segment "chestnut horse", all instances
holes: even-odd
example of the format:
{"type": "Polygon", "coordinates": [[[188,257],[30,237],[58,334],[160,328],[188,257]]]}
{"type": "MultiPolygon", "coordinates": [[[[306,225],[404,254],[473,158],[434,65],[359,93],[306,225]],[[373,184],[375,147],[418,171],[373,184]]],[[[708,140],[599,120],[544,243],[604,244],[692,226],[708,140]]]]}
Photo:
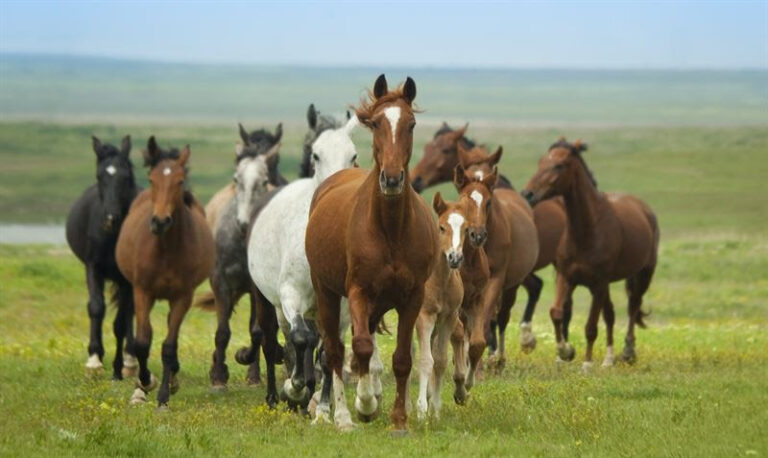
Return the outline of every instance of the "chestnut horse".
{"type": "MultiPolygon", "coordinates": [[[[447,364],[448,345],[458,324],[458,313],[464,297],[464,289],[459,269],[464,261],[464,245],[473,203],[469,198],[462,198],[456,203],[444,201],[439,191],[433,198],[433,208],[438,217],[440,247],[443,254],[439,259],[426,285],[425,299],[416,322],[417,339],[419,343],[419,391],[417,405],[417,415],[420,420],[426,419],[429,406],[434,417],[439,417],[441,405],[441,390],[442,380],[447,364]]],[[[454,342],[454,356],[456,393],[465,389],[464,382],[466,359],[463,341],[454,342]]]]}
{"type": "Polygon", "coordinates": [[[136,321],[135,354],[139,361],[139,374],[137,386],[130,401],[135,404],[147,402],[146,393],[157,385],[157,381],[151,376],[147,363],[152,337],[150,311],[156,299],[169,300],[168,332],[162,348],[163,375],[158,397],[159,408],[167,407],[171,392],[178,390],[177,376],[179,369],[177,346],[179,331],[182,321],[191,304],[195,288],[209,276],[214,262],[214,243],[205,219],[203,208],[186,188],[187,164],[190,154],[189,145],[180,151],[176,149],[161,150],[152,136],[144,153],[146,163],[152,168],[149,174],[150,188],[142,192],[134,201],[123,225],[116,247],[116,258],[119,269],[133,286],[136,321]]]}
{"type": "Polygon", "coordinates": [[[312,282],[316,292],[318,315],[326,360],[332,371],[335,408],[334,420],[342,430],[353,427],[344,396],[342,377],[344,346],[339,330],[340,297],[348,297],[353,334],[352,345],[359,377],[355,407],[362,420],[367,421],[377,414],[380,404],[368,366],[376,349],[372,335],[386,311],[394,308],[398,314],[397,344],[393,357],[393,369],[397,383],[397,393],[390,417],[396,430],[406,430],[406,385],[412,365],[411,351],[414,325],[424,299],[425,285],[439,256],[437,228],[428,206],[410,186],[408,164],[411,156],[415,121],[412,103],[416,95],[416,85],[410,77],[397,89],[389,91],[383,74],[376,81],[369,101],[363,101],[356,112],[361,123],[373,132],[374,168],[369,172],[359,169],[346,169],[331,176],[317,189],[311,206],[305,241],[312,282]]]}
{"type": "Polygon", "coordinates": [[[593,346],[598,333],[597,324],[602,310],[607,332],[607,349],[603,366],[613,365],[613,328],[615,317],[609,289],[609,283],[625,279],[629,302],[629,325],[622,359],[631,362],[635,360],[634,324],[643,327],[642,297],[649,287],[656,266],[659,237],[659,229],[656,217],[648,205],[634,196],[619,194],[605,194],[597,190],[596,183],[582,156],[588,146],[578,141],[571,144],[561,137],[540,160],[538,170],[523,191],[523,195],[534,205],[543,199],[556,195],[563,196],[568,217],[567,229],[560,242],[557,253],[556,267],[557,273],[555,302],[550,312],[555,331],[559,359],[572,360],[575,354],[572,346],[568,343],[563,321],[565,316],[570,314],[572,292],[578,284],[588,287],[593,297],[585,331],[587,342],[584,369],[588,370],[592,366],[593,346]]]}
{"type": "MultiPolygon", "coordinates": [[[[426,187],[453,180],[454,169],[459,162],[459,146],[464,151],[472,152],[464,158],[464,168],[480,167],[487,175],[498,162],[501,152],[490,156],[482,150],[475,150],[476,143],[465,136],[467,125],[460,129],[452,129],[444,122],[432,140],[424,146],[424,153],[421,159],[411,172],[411,180],[418,193],[426,187]]],[[[556,249],[565,227],[565,211],[561,198],[555,198],[543,202],[534,209],[534,221],[537,227],[539,244],[539,256],[534,271],[538,270],[554,262],[556,249]]],[[[520,323],[521,331],[520,340],[523,352],[532,352],[536,345],[531,323],[543,285],[541,278],[532,273],[524,280],[523,285],[528,294],[528,300],[520,323]]],[[[498,320],[500,339],[503,340],[509,317],[502,315],[498,320]]],[[[501,174],[495,187],[513,189],[512,184],[501,174]]],[[[487,336],[491,350],[498,351],[494,331],[487,336]]],[[[503,365],[503,356],[496,360],[503,365]]]]}
{"type": "MultiPolygon", "coordinates": [[[[484,247],[488,259],[490,277],[482,295],[482,319],[474,322],[468,329],[470,333],[469,355],[470,359],[470,370],[466,387],[471,388],[474,383],[474,376],[479,364],[486,342],[486,337],[490,332],[490,323],[502,304],[513,304],[516,296],[517,288],[532,270],[538,257],[538,243],[536,227],[534,223],[532,210],[522,197],[513,190],[493,187],[497,179],[496,167],[490,175],[467,171],[460,163],[455,170],[454,184],[460,193],[469,195],[474,201],[479,211],[485,213],[486,226],[469,226],[469,238],[475,245],[484,247]]],[[[500,349],[503,353],[504,342],[500,340],[500,349]]]]}

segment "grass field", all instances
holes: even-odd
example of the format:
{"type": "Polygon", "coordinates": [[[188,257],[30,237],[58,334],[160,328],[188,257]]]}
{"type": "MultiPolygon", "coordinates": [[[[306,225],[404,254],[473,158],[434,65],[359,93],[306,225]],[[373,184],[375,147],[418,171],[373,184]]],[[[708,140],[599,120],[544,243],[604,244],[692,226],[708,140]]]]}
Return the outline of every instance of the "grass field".
{"type": "MultiPolygon", "coordinates": [[[[311,427],[307,420],[281,410],[269,412],[264,405],[265,388],[244,385],[245,370],[229,358],[232,377],[227,395],[210,395],[207,376],[215,325],[215,315],[193,309],[183,326],[180,347],[182,389],[171,401],[171,412],[156,414],[154,406],[128,407],[133,382],[110,382],[107,375],[91,380],[84,376],[87,340],[86,292],[82,268],[65,247],[0,245],[0,454],[98,455],[267,454],[358,456],[471,455],[747,456],[768,454],[768,351],[768,230],[768,202],[762,184],[767,171],[768,129],[759,127],[565,127],[563,134],[582,137],[592,145],[587,158],[602,188],[640,194],[658,211],[662,230],[660,265],[645,304],[652,311],[649,330],[639,331],[638,364],[581,374],[587,294],[577,290],[573,337],[578,360],[558,370],[554,363],[554,342],[547,311],[552,299],[552,271],[542,272],[547,284],[533,325],[540,344],[532,355],[519,354],[516,330],[508,334],[510,357],[504,374],[487,378],[473,390],[468,406],[455,406],[446,387],[444,417],[424,425],[410,419],[412,434],[404,438],[389,437],[387,415],[351,434],[340,435],[330,426],[311,427]]],[[[134,134],[134,156],[150,131],[156,133],[163,144],[192,143],[192,185],[204,199],[231,177],[231,149],[236,138],[234,128],[156,125],[119,128],[109,125],[68,126],[38,123],[1,123],[0,134],[0,211],[6,219],[26,221],[61,220],[69,203],[92,178],[93,159],[88,140],[91,131],[114,142],[125,132],[134,134]]],[[[520,184],[534,171],[536,159],[561,131],[556,129],[476,127],[469,132],[478,139],[506,146],[502,171],[520,184]]],[[[303,128],[287,129],[282,168],[293,177],[303,128]]],[[[385,360],[385,414],[392,405],[394,381],[389,364],[394,339],[386,335],[381,339],[385,360]]],[[[155,341],[150,367],[160,371],[159,342],[165,334],[165,303],[154,310],[155,341]]],[[[232,350],[246,343],[247,311],[242,305],[233,322],[232,350]]],[[[618,317],[617,337],[623,341],[626,303],[620,284],[613,288],[618,317]]],[[[362,157],[369,157],[369,135],[359,131],[355,137],[362,157]]],[[[417,130],[416,158],[433,128],[421,126],[417,130]]],[[[112,360],[111,324],[105,324],[107,363],[112,360]]],[[[596,358],[601,358],[605,347],[600,337],[596,358]]],[[[519,319],[520,305],[514,309],[513,322],[519,319]]]]}

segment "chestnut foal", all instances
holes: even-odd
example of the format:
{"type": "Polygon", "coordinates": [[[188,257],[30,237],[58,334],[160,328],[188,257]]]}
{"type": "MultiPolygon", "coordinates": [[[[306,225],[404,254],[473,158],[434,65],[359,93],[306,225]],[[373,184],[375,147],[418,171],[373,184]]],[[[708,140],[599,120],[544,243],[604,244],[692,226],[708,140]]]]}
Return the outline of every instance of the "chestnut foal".
{"type": "Polygon", "coordinates": [[[186,165],[190,155],[189,145],[182,150],[162,150],[157,146],[154,136],[149,139],[144,161],[152,168],[149,176],[150,188],[142,192],[135,200],[122,227],[116,248],[116,258],[119,269],[133,286],[136,321],[135,353],[139,361],[139,379],[131,400],[134,404],[147,402],[146,393],[157,386],[157,381],[150,373],[147,362],[152,339],[150,312],[156,299],[168,299],[170,306],[168,321],[168,333],[162,347],[163,376],[158,396],[159,408],[167,407],[170,395],[178,390],[177,374],[179,370],[177,347],[180,325],[191,304],[195,288],[209,276],[214,262],[214,243],[201,206],[184,186],[187,176],[186,165]]]}
{"type": "Polygon", "coordinates": [[[411,353],[414,324],[423,303],[426,283],[438,258],[439,248],[437,229],[428,206],[413,190],[409,181],[408,164],[411,156],[415,121],[412,103],[416,95],[416,85],[410,77],[397,89],[389,92],[385,78],[382,74],[376,81],[369,101],[363,101],[356,112],[361,123],[373,132],[374,168],[369,172],[357,168],[343,170],[326,179],[314,193],[306,234],[306,254],[317,299],[318,319],[327,364],[333,370],[334,420],[339,428],[348,429],[353,427],[344,396],[342,377],[344,346],[339,329],[340,297],[348,297],[353,334],[352,345],[359,377],[355,407],[361,419],[367,421],[376,415],[380,407],[377,391],[369,370],[372,357],[377,350],[372,335],[386,311],[393,308],[398,312],[397,344],[393,357],[393,369],[397,383],[397,394],[390,416],[396,430],[406,431],[406,385],[412,365],[411,353]]]}
{"type": "Polygon", "coordinates": [[[588,147],[579,140],[571,144],[561,137],[540,160],[538,170],[522,193],[533,205],[553,195],[563,195],[568,216],[567,229],[559,244],[556,263],[557,276],[555,301],[550,313],[555,330],[559,359],[572,360],[576,352],[568,342],[563,318],[571,314],[572,293],[577,285],[588,286],[592,295],[592,302],[585,330],[587,342],[584,369],[588,370],[592,366],[593,346],[598,333],[597,324],[602,310],[607,332],[607,349],[603,365],[610,366],[614,364],[613,343],[614,308],[610,298],[609,284],[626,278],[626,290],[629,297],[629,325],[622,359],[631,363],[636,359],[634,328],[635,324],[643,327],[642,297],[649,287],[656,265],[659,239],[659,229],[656,217],[648,205],[634,196],[619,194],[606,194],[598,191],[594,180],[581,155],[588,147]]]}

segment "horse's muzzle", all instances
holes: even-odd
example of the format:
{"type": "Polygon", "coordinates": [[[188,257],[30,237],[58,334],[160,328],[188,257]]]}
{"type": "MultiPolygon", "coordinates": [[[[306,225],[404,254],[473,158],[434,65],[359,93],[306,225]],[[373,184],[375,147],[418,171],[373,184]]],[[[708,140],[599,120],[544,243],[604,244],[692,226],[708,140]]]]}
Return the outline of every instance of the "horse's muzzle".
{"type": "Polygon", "coordinates": [[[450,269],[456,269],[460,267],[464,259],[463,253],[459,251],[457,252],[452,251],[447,254],[447,258],[450,269]]]}
{"type": "Polygon", "coordinates": [[[383,170],[380,174],[379,181],[381,192],[386,196],[399,196],[403,191],[405,180],[405,173],[402,169],[398,177],[389,177],[383,170]]]}
{"type": "Polygon", "coordinates": [[[473,228],[468,229],[468,233],[471,243],[476,247],[482,247],[487,239],[487,229],[483,228],[479,229],[473,228]]]}
{"type": "Polygon", "coordinates": [[[163,234],[170,226],[172,224],[172,220],[171,216],[167,216],[163,218],[159,218],[153,215],[150,224],[151,232],[157,235],[163,234]]]}
{"type": "Polygon", "coordinates": [[[104,231],[108,233],[112,233],[116,227],[117,225],[117,220],[116,216],[110,213],[105,216],[103,223],[103,227],[104,231]]]}

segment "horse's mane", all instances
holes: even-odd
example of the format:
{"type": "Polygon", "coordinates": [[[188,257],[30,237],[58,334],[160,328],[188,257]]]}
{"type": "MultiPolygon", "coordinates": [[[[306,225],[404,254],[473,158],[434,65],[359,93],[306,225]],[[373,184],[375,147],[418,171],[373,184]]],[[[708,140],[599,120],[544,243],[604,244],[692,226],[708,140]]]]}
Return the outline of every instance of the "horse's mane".
{"type": "Polygon", "coordinates": [[[316,128],[314,129],[310,129],[305,136],[303,148],[303,154],[299,172],[299,178],[307,178],[311,176],[312,167],[311,166],[311,148],[312,144],[319,136],[323,132],[327,130],[339,128],[340,124],[335,118],[329,115],[323,115],[318,113],[316,128]]]}
{"type": "MultiPolygon", "coordinates": [[[[367,98],[363,97],[360,102],[360,107],[355,108],[355,112],[360,122],[365,124],[382,105],[393,102],[401,98],[404,98],[404,84],[400,84],[399,86],[378,98],[375,97],[372,90],[367,90],[367,98]]],[[[412,109],[415,113],[420,112],[420,110],[412,107],[412,109]]]]}
{"type": "MultiPolygon", "coordinates": [[[[150,170],[154,168],[161,162],[165,160],[177,160],[180,156],[180,149],[172,147],[167,149],[163,149],[158,146],[156,154],[151,157],[146,149],[143,151],[144,165],[150,169],[150,170]]],[[[189,168],[186,164],[184,167],[185,178],[184,183],[184,194],[183,199],[186,206],[191,208],[195,200],[195,198],[189,189],[188,181],[186,178],[189,174],[189,168]]]]}
{"type": "Polygon", "coordinates": [[[277,140],[276,136],[266,130],[266,129],[262,128],[257,130],[252,131],[249,135],[249,140],[253,143],[269,142],[270,144],[274,144],[277,140]]]}
{"type": "MultiPolygon", "coordinates": [[[[446,124],[448,123],[444,123],[436,133],[434,134],[433,139],[435,139],[440,136],[447,133],[456,131],[446,124]]],[[[473,140],[463,135],[461,139],[463,145],[466,149],[470,149],[476,147],[476,142],[473,140]]]]}
{"type": "Polygon", "coordinates": [[[588,150],[588,145],[579,141],[573,144],[569,142],[564,138],[561,138],[550,146],[549,150],[557,148],[563,148],[569,150],[573,156],[575,156],[580,162],[584,168],[591,183],[597,188],[598,184],[592,172],[585,162],[581,153],[588,150]]]}

